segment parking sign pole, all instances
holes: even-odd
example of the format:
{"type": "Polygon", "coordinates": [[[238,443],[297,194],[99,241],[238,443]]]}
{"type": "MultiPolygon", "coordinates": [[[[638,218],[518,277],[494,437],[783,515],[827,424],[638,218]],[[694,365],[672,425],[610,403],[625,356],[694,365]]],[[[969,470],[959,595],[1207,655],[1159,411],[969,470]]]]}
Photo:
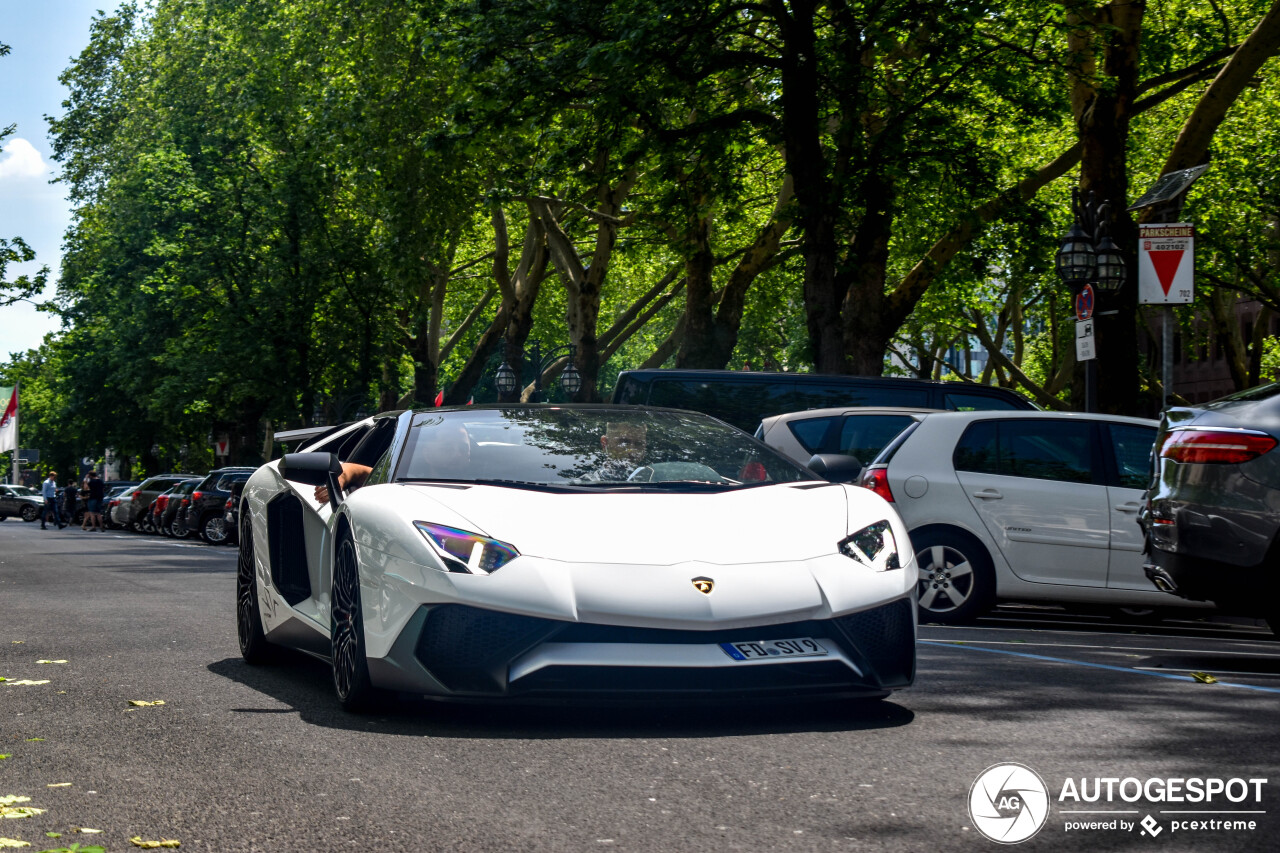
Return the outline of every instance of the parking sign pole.
{"type": "Polygon", "coordinates": [[[1170,405],[1173,392],[1173,346],[1174,310],[1172,305],[1164,305],[1162,312],[1162,375],[1161,379],[1163,392],[1162,410],[1170,405]]]}

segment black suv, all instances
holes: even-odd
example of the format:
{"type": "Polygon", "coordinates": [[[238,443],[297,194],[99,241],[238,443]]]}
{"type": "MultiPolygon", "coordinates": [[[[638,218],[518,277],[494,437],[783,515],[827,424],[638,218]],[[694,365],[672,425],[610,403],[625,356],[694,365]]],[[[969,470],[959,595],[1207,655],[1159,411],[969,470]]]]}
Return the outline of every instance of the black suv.
{"type": "Polygon", "coordinates": [[[613,403],[689,409],[709,414],[750,433],[765,417],[808,409],[857,406],[929,408],[943,410],[1034,410],[1036,405],[1008,389],[970,383],[889,377],[678,369],[636,369],[620,373],[611,398],[613,403]]]}
{"type": "Polygon", "coordinates": [[[206,543],[214,545],[229,544],[228,531],[224,517],[226,500],[230,496],[232,484],[249,478],[256,469],[252,467],[227,467],[212,471],[191,494],[186,516],[186,526],[197,534],[206,543]]]}

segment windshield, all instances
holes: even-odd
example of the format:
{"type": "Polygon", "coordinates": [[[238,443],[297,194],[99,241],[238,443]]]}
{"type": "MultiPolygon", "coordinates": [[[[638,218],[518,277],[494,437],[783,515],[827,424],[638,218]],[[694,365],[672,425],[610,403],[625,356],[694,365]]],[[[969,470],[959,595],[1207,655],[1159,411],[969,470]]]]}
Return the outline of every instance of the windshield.
{"type": "Polygon", "coordinates": [[[11,486],[9,489],[11,493],[17,496],[28,497],[38,496],[40,494],[28,487],[22,486],[11,486]]]}
{"type": "Polygon", "coordinates": [[[510,407],[422,413],[415,415],[396,469],[397,480],[501,481],[533,485],[593,488],[668,488],[675,485],[728,489],[771,483],[816,480],[814,474],[751,439],[745,434],[702,414],[609,407],[510,407]]]}

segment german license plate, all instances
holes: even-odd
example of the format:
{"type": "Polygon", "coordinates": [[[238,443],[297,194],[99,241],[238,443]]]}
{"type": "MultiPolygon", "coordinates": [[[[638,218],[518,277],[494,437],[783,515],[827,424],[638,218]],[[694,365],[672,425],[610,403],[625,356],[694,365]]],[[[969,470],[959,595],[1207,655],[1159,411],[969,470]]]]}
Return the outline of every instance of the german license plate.
{"type": "Polygon", "coordinates": [[[719,644],[723,651],[734,660],[741,661],[818,656],[826,656],[829,652],[817,641],[810,638],[795,638],[793,639],[765,640],[749,642],[727,642],[719,644]]]}

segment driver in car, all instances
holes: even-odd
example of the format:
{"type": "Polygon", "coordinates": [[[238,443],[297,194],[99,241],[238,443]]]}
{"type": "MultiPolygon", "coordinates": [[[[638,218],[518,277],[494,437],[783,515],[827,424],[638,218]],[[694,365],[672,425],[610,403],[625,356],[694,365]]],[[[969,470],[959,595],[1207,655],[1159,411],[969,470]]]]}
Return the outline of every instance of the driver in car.
{"type": "Polygon", "coordinates": [[[601,436],[601,445],[606,455],[605,461],[594,471],[587,474],[584,479],[603,482],[628,480],[637,469],[644,464],[647,451],[647,430],[643,425],[617,422],[607,422],[605,435],[601,436]]]}

